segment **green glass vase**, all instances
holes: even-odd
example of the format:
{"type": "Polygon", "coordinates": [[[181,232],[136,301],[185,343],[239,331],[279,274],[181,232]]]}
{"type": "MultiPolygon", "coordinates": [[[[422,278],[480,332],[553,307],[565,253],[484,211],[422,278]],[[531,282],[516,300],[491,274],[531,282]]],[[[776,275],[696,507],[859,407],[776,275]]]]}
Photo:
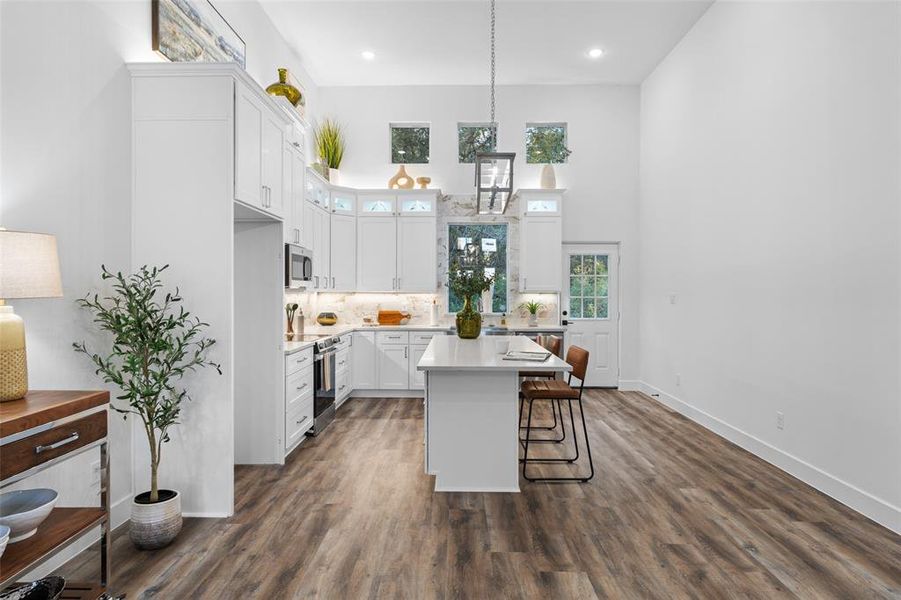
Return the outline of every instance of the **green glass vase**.
{"type": "Polygon", "coordinates": [[[472,302],[470,297],[465,297],[463,309],[456,314],[456,325],[458,337],[462,339],[475,339],[479,337],[481,330],[481,323],[482,319],[480,313],[473,308],[472,302]]]}

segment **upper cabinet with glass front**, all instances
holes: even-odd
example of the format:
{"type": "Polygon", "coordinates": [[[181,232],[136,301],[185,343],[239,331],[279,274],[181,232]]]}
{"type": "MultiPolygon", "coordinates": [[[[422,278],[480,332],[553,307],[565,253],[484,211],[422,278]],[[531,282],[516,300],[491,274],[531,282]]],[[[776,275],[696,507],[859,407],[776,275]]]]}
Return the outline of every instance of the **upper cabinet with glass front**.
{"type": "Polygon", "coordinates": [[[308,168],[305,180],[305,199],[327,210],[329,209],[330,194],[328,184],[316,171],[308,168]]]}
{"type": "Polygon", "coordinates": [[[331,208],[332,213],[353,215],[356,214],[356,193],[346,190],[332,189],[330,194],[331,208]]]}
{"type": "Polygon", "coordinates": [[[553,190],[519,190],[518,194],[520,210],[523,216],[562,216],[562,201],[565,190],[559,189],[553,190]]]}
{"type": "Polygon", "coordinates": [[[435,216],[437,209],[437,192],[423,190],[414,192],[399,192],[397,197],[398,203],[398,214],[402,216],[435,216]]]}
{"type": "Polygon", "coordinates": [[[394,217],[397,210],[396,207],[397,198],[394,194],[390,194],[382,192],[362,191],[357,191],[358,216],[385,217],[394,217]]]}

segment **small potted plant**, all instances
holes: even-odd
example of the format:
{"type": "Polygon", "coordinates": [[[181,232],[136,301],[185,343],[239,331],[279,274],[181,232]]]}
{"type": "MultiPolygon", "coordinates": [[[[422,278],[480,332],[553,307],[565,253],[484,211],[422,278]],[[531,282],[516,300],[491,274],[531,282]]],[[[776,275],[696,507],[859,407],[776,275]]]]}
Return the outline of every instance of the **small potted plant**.
{"type": "Polygon", "coordinates": [[[345,149],[345,141],[342,128],[337,122],[326,118],[315,131],[315,145],[319,157],[328,168],[327,179],[335,185],[339,185],[339,170],[345,149]]]}
{"type": "Polygon", "coordinates": [[[463,339],[474,339],[479,337],[481,329],[481,314],[474,307],[475,298],[479,297],[484,291],[489,290],[495,278],[485,274],[485,265],[481,257],[476,257],[471,263],[464,266],[456,259],[452,261],[448,273],[448,286],[457,297],[463,299],[463,309],[456,314],[456,326],[458,336],[463,339]]]}
{"type": "Polygon", "coordinates": [[[537,301],[527,301],[520,304],[519,308],[522,310],[527,312],[529,316],[528,321],[529,326],[533,327],[537,327],[538,323],[538,312],[547,308],[543,304],[537,301]]]}
{"type": "Polygon", "coordinates": [[[99,329],[112,334],[111,348],[103,355],[89,351],[84,342],[73,344],[75,350],[88,356],[105,382],[116,385],[121,392],[110,406],[126,418],[131,414],[141,420],[147,439],[150,455],[150,489],[136,495],[133,500],[129,533],[133,543],[140,549],[156,549],[167,545],[176,537],[182,526],[180,494],[177,490],[158,489],[158,473],[163,445],[170,440],[168,429],[179,422],[182,403],[189,399],[187,391],[178,384],[186,374],[205,367],[213,367],[221,374],[220,366],[206,357],[215,340],[201,335],[208,325],[184,309],[179,291],[163,293],[160,276],[166,267],[141,267],[137,273],[127,276],[119,272],[114,274],[102,266],[102,280],[112,282],[113,291],[108,297],[88,296],[77,301],[80,306],[90,311],[99,329]]]}

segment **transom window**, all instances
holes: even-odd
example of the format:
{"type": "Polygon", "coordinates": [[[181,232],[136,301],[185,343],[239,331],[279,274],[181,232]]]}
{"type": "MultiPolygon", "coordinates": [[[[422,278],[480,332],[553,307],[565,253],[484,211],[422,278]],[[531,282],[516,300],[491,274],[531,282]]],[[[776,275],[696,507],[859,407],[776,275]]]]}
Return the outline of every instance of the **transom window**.
{"type": "Polygon", "coordinates": [[[576,254],[570,255],[569,276],[569,318],[574,319],[608,319],[608,255],[598,254],[576,254]]]}
{"type": "Polygon", "coordinates": [[[428,123],[390,123],[390,129],[391,159],[393,164],[429,164],[430,144],[430,128],[428,123]]]}
{"type": "Polygon", "coordinates": [[[476,153],[495,152],[496,132],[496,128],[487,123],[458,123],[458,163],[474,164],[476,153]]]}
{"type": "MultiPolygon", "coordinates": [[[[456,259],[464,267],[472,256],[480,253],[488,265],[485,269],[486,274],[495,276],[491,297],[491,307],[481,307],[482,312],[500,314],[508,311],[507,286],[507,223],[468,223],[466,224],[452,224],[448,226],[448,264],[452,264],[456,259]]],[[[454,313],[462,310],[463,300],[448,289],[448,302],[449,312],[454,313]]]]}
{"type": "Polygon", "coordinates": [[[567,147],[567,123],[526,123],[526,162],[530,164],[550,164],[565,163],[571,152],[567,147]]]}

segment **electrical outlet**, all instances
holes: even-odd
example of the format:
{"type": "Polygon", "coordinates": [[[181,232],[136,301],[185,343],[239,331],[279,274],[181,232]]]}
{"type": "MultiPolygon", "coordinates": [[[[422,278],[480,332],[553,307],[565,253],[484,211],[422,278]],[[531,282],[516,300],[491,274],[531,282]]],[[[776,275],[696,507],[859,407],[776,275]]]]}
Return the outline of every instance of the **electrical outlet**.
{"type": "Polygon", "coordinates": [[[668,296],[669,303],[674,306],[677,302],[677,295],[674,293],[670,293],[668,296]]]}
{"type": "Polygon", "coordinates": [[[100,461],[96,461],[91,464],[92,474],[92,484],[97,485],[101,482],[101,474],[100,461]]]}
{"type": "Polygon", "coordinates": [[[680,386],[681,384],[681,375],[680,373],[676,373],[675,376],[675,382],[676,386],[680,386]]]}
{"type": "Polygon", "coordinates": [[[785,426],[785,421],[784,414],[781,412],[777,412],[776,419],[777,428],[780,430],[783,430],[785,426]]]}

